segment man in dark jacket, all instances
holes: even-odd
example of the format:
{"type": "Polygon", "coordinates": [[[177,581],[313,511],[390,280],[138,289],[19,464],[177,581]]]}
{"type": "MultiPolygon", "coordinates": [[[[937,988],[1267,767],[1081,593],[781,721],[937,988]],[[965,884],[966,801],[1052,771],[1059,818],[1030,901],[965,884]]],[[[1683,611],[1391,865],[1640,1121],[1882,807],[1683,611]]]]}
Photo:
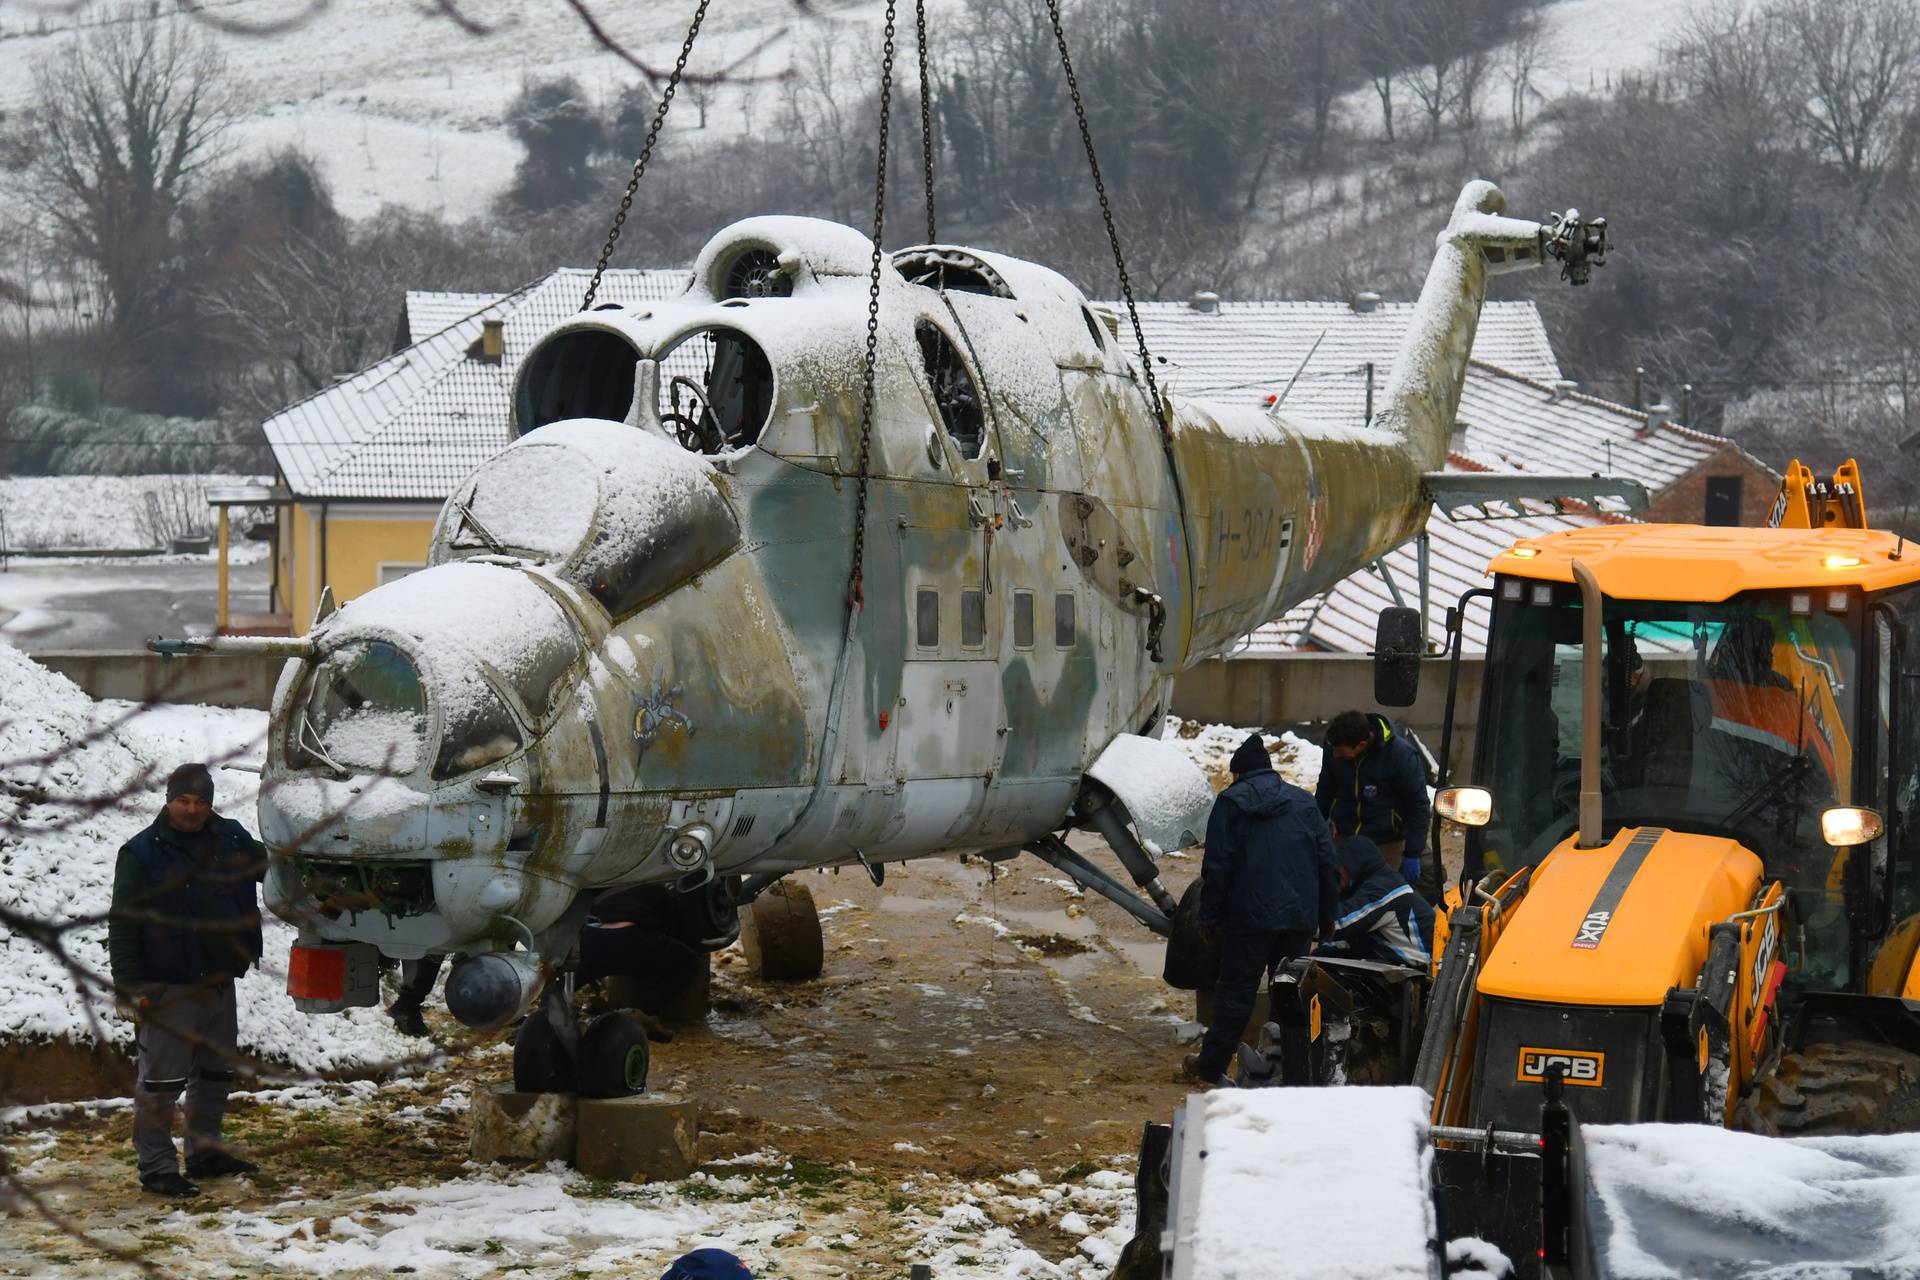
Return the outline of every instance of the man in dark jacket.
{"type": "Polygon", "coordinates": [[[1437,897],[1440,884],[1437,864],[1421,882],[1431,816],[1423,760],[1410,741],[1395,732],[1386,717],[1351,709],[1335,717],[1325,734],[1323,763],[1314,798],[1338,839],[1362,834],[1373,841],[1390,866],[1397,866],[1408,883],[1419,883],[1430,898],[1437,897]]]}
{"type": "Polygon", "coordinates": [[[156,1194],[187,1197],[200,1194],[192,1179],[253,1171],[257,1167],[223,1147],[221,1127],[236,1060],[237,1014],[234,981],[260,957],[262,942],[256,887],[268,866],[264,848],[238,822],[213,812],[213,780],[205,764],[180,765],[168,778],[166,804],[160,816],[119,850],[109,922],[111,972],[120,1001],[137,1020],[138,1055],[133,1130],[141,1185],[156,1194]],[[186,1176],[181,1174],[172,1134],[174,1111],[181,1092],[186,1092],[186,1176]]]}
{"type": "Polygon", "coordinates": [[[1352,836],[1335,845],[1342,891],[1332,942],[1315,954],[1344,953],[1360,959],[1425,968],[1430,964],[1436,909],[1410,887],[1400,873],[1388,866],[1374,842],[1363,836],[1352,836]]]}
{"type": "Polygon", "coordinates": [[[1220,966],[1213,997],[1212,1016],[1199,1052],[1184,1059],[1183,1070],[1209,1083],[1222,1078],[1252,1012],[1261,980],[1285,959],[1308,952],[1316,929],[1330,930],[1339,887],[1328,829],[1307,792],[1282,780],[1274,770],[1260,734],[1255,732],[1235,752],[1228,765],[1236,780],[1218,797],[1209,819],[1205,843],[1199,925],[1220,944],[1220,966]]]}

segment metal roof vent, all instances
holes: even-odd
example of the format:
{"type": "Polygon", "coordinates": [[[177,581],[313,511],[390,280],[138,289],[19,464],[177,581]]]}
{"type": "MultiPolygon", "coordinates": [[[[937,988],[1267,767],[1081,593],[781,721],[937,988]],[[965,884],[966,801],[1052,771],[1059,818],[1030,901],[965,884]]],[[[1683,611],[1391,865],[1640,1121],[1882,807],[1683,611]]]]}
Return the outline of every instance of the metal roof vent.
{"type": "Polygon", "coordinates": [[[1449,434],[1448,451],[1450,455],[1468,456],[1467,441],[1469,423],[1463,419],[1456,417],[1449,434]]]}
{"type": "Polygon", "coordinates": [[[1210,290],[1200,290],[1192,295],[1189,302],[1190,309],[1197,312],[1210,314],[1218,312],[1220,299],[1218,293],[1210,290]]]}
{"type": "Polygon", "coordinates": [[[1645,421],[1642,430],[1643,434],[1649,434],[1658,429],[1672,424],[1673,408],[1663,401],[1652,405],[1645,411],[1645,421]]]}
{"type": "Polygon", "coordinates": [[[1579,385],[1577,381],[1569,379],[1556,379],[1550,385],[1550,403],[1557,404],[1562,402],[1573,393],[1578,390],[1579,385]]]}
{"type": "Polygon", "coordinates": [[[1370,290],[1362,290],[1353,295],[1350,304],[1351,310],[1357,314],[1370,314],[1377,310],[1381,302],[1381,295],[1377,292],[1370,290]]]}

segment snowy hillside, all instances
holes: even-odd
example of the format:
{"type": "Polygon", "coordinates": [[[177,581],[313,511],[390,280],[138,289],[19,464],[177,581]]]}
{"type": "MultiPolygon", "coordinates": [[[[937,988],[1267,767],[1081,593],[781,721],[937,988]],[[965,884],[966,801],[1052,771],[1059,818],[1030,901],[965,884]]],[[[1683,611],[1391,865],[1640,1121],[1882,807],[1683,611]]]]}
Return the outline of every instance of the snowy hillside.
{"type": "MultiPolygon", "coordinates": [[[[502,112],[528,78],[573,75],[601,102],[637,81],[638,73],[600,46],[562,0],[463,0],[458,9],[486,31],[471,35],[417,0],[356,0],[351,4],[322,6],[295,32],[266,36],[215,35],[239,83],[242,112],[235,149],[243,157],[294,145],[318,157],[344,213],[364,218],[390,202],[457,218],[480,215],[509,179],[521,153],[502,126],[502,112]]],[[[727,0],[712,5],[692,66],[697,73],[731,69],[743,81],[706,91],[707,132],[716,138],[737,134],[769,115],[783,90],[772,78],[829,45],[851,74],[858,49],[877,52],[880,0],[727,0]]],[[[1665,0],[1561,0],[1546,7],[1546,56],[1533,81],[1548,98],[1649,65],[1684,21],[1685,6],[1665,0]]],[[[70,15],[61,7],[0,10],[0,114],[20,111],[34,100],[32,66],[104,11],[89,3],[70,15]]],[[[690,3],[605,5],[597,14],[615,38],[652,66],[670,67],[692,13],[690,3]]],[[[309,9],[305,0],[217,0],[201,7],[224,21],[263,23],[309,9]]],[[[672,128],[692,137],[701,110],[695,90],[677,103],[672,128]]],[[[929,7],[936,52],[942,19],[961,10],[963,0],[936,0],[929,7]]],[[[1349,110],[1365,110],[1369,91],[1351,96],[1349,110]]],[[[911,57],[910,15],[901,48],[911,57]]]]}
{"type": "MultiPolygon", "coordinates": [[[[258,774],[220,765],[254,764],[264,751],[265,713],[176,706],[145,708],[121,702],[95,703],[72,682],[39,666],[11,646],[0,645],[0,905],[38,920],[59,921],[102,916],[108,908],[117,849],[154,818],[163,801],[164,776],[177,764],[198,758],[215,765],[216,809],[253,828],[258,774]]],[[[343,1017],[314,1018],[297,1012],[284,991],[286,961],[294,930],[268,916],[263,965],[242,979],[239,1000],[241,1046],[264,1057],[312,1071],[330,1071],[401,1058],[414,1050],[378,1010],[358,1009],[343,1017]]],[[[112,1015],[108,1001],[80,997],[74,976],[43,945],[0,931],[0,1041],[59,1039],[131,1043],[132,1026],[112,1015]]],[[[65,935],[72,959],[90,973],[108,973],[105,923],[88,925],[65,935]]]]}
{"type": "MultiPolygon", "coordinates": [[[[319,158],[343,213],[364,218],[390,202],[458,218],[479,214],[508,180],[521,153],[502,127],[501,114],[528,78],[573,75],[597,98],[610,101],[639,74],[601,47],[562,0],[462,0],[457,9],[485,32],[471,35],[417,0],[356,0],[350,4],[311,6],[303,0],[216,0],[200,7],[224,21],[261,24],[314,8],[313,16],[292,33],[264,36],[213,34],[238,82],[243,112],[237,135],[239,155],[258,154],[293,144],[319,158]]],[[[814,0],[803,9],[791,0],[722,0],[709,10],[691,70],[710,73],[730,68],[748,82],[714,90],[706,112],[709,131],[736,133],[757,98],[780,93],[775,77],[816,41],[879,45],[865,35],[884,10],[875,0],[814,0]]],[[[0,11],[0,112],[18,112],[34,100],[32,66],[104,11],[88,3],[71,16],[62,8],[0,11]]],[[[614,39],[652,66],[671,67],[692,13],[690,3],[603,5],[596,13],[614,39]]],[[[677,102],[675,121],[684,130],[695,126],[699,108],[689,93],[677,102]]],[[[936,0],[932,13],[953,7],[953,0],[936,0]]]]}

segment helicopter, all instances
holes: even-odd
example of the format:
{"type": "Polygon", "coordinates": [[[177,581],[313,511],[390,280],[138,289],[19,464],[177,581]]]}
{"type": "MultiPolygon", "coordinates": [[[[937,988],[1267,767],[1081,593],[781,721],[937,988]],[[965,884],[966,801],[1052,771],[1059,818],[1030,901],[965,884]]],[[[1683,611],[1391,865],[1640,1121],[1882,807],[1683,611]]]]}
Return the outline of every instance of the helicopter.
{"type": "Polygon", "coordinates": [[[447,1007],[470,1027],[500,1027],[545,998],[520,1084],[594,1078],[615,1092],[644,1083],[644,1033],[601,1019],[583,1032],[568,997],[595,903],[616,892],[651,894],[653,924],[705,951],[736,939],[741,911],[802,869],[859,865],[879,883],[888,863],[973,852],[997,861],[1032,852],[1165,934],[1175,907],[1153,859],[1199,839],[1213,795],[1195,765],[1157,736],[1178,674],[1419,533],[1431,510],[1489,276],[1557,262],[1576,285],[1605,259],[1605,220],[1511,218],[1492,183],[1474,181],[1452,208],[1378,411],[1364,424],[1304,422],[1256,407],[1159,396],[1121,339],[1122,323],[1050,268],[979,249],[932,243],[880,254],[859,230],[806,217],[751,217],[720,230],[697,255],[685,293],[665,303],[596,306],[552,327],[517,367],[510,443],[455,488],[437,519],[427,568],[339,605],[301,638],[175,642],[175,651],[269,650],[289,656],[273,698],[259,813],[271,909],[298,925],[288,988],[310,1012],[376,1002],[380,959],[452,954],[447,1007]],[[1130,885],[1064,843],[1076,826],[1104,835],[1130,885]]]}

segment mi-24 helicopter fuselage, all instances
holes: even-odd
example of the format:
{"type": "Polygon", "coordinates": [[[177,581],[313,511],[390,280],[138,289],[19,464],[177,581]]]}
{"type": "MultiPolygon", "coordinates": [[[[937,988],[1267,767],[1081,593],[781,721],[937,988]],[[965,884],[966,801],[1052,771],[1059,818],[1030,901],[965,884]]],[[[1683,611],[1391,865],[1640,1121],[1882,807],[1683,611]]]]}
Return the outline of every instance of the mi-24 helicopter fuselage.
{"type": "Polygon", "coordinates": [[[754,217],[723,230],[699,255],[686,293],[665,304],[596,307],[554,327],[519,362],[511,443],[457,487],[438,518],[427,568],[346,603],[299,641],[274,696],[259,819],[274,860],[267,901],[300,928],[293,985],[309,1009],[371,1002],[376,957],[456,953],[448,1005],[479,1026],[512,1018],[569,959],[595,896],[612,888],[661,883],[709,946],[731,938],[738,904],[782,874],[806,868],[1050,847],[1069,825],[1104,822],[1145,894],[1170,907],[1147,859],[1155,844],[1198,836],[1206,803],[1148,741],[1180,671],[1387,552],[1424,526],[1423,474],[1441,467],[1489,274],[1601,248],[1590,226],[1509,219],[1494,186],[1467,186],[1445,231],[1378,414],[1366,425],[1303,423],[1256,409],[1172,398],[1164,434],[1126,339],[1059,274],[1029,263],[953,246],[910,247],[882,259],[858,609],[850,609],[871,244],[859,231],[810,219],[754,217]]]}

